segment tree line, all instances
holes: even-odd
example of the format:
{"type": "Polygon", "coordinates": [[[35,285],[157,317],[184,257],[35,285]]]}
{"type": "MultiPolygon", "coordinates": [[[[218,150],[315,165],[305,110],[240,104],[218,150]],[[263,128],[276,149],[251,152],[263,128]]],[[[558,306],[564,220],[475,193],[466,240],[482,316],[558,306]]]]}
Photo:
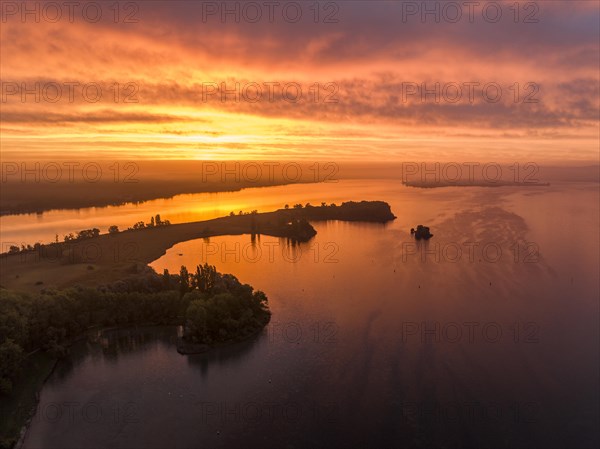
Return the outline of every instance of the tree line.
{"type": "Polygon", "coordinates": [[[127,326],[139,324],[184,324],[184,339],[196,343],[214,344],[220,342],[240,340],[262,329],[270,319],[267,297],[247,284],[242,284],[234,275],[218,273],[215,267],[206,264],[198,266],[191,274],[183,265],[178,275],[171,275],[166,269],[161,276],[146,266],[136,268],[137,272],[122,280],[95,288],[77,286],[62,290],[44,290],[36,295],[0,289],[0,395],[10,393],[27,354],[37,350],[47,351],[59,359],[67,354],[69,343],[92,326],[127,326]]]}
{"type": "MultiPolygon", "coordinates": [[[[64,235],[63,240],[66,243],[76,242],[92,238],[98,237],[101,232],[99,228],[92,228],[79,231],[76,233],[71,233],[64,235]]],[[[137,222],[133,226],[126,228],[129,231],[163,226],[167,226],[172,223],[168,220],[162,220],[160,214],[151,217],[149,222],[145,223],[142,221],[137,222]]],[[[33,245],[29,244],[22,244],[20,247],[16,245],[10,245],[8,251],[1,254],[16,254],[29,251],[37,251],[42,249],[46,246],[39,242],[38,242],[33,245]]],[[[115,234],[120,232],[117,225],[111,225],[108,229],[108,234],[115,234]]],[[[59,243],[58,233],[55,237],[55,243],[59,243]]]]}

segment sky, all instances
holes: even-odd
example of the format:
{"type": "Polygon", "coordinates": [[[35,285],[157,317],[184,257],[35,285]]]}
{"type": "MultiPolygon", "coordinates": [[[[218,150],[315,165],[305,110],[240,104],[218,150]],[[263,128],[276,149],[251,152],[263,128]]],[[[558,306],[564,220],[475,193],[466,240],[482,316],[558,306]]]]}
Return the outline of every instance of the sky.
{"type": "Polygon", "coordinates": [[[425,160],[452,161],[473,160],[557,162],[599,162],[600,3],[595,1],[469,2],[338,1],[332,2],[214,2],[184,1],[10,2],[0,1],[1,155],[4,160],[75,158],[117,159],[278,160],[425,160]]]}

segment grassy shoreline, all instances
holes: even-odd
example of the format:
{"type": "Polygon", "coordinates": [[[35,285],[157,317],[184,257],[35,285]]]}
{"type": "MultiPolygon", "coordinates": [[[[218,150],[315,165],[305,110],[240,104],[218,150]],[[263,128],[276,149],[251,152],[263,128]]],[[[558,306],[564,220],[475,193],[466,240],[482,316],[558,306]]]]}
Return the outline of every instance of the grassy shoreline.
{"type": "Polygon", "coordinates": [[[360,221],[384,223],[395,218],[388,204],[380,201],[345,202],[339,206],[329,206],[282,209],[273,212],[228,216],[209,220],[125,231],[112,234],[102,234],[93,238],[72,242],[50,243],[36,250],[0,255],[0,287],[16,291],[37,292],[50,287],[61,289],[76,285],[95,286],[114,282],[128,276],[164,255],[168,249],[180,242],[196,239],[228,235],[257,234],[307,241],[316,234],[311,226],[292,226],[291,222],[300,220],[309,221],[341,220],[346,221],[360,221]]]}

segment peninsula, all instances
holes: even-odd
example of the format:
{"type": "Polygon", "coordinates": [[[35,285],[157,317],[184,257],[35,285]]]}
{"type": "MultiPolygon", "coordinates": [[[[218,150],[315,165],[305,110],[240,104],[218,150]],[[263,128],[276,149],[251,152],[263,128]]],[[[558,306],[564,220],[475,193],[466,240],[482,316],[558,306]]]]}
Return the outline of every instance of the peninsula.
{"type": "Polygon", "coordinates": [[[271,212],[234,215],[203,221],[148,227],[98,235],[91,233],[92,237],[47,244],[37,244],[34,249],[0,254],[0,287],[17,291],[38,292],[49,287],[66,288],[76,285],[89,287],[112,283],[130,275],[160,257],[173,245],[188,240],[226,235],[259,234],[285,238],[300,242],[307,242],[317,233],[308,221],[341,220],[383,223],[395,219],[388,204],[381,201],[362,201],[316,206],[298,204],[271,212]]]}
{"type": "Polygon", "coordinates": [[[0,424],[0,447],[13,447],[21,437],[37,403],[39,390],[60,359],[68,354],[70,344],[92,328],[108,328],[144,325],[183,325],[183,335],[178,344],[178,351],[183,354],[203,352],[212,347],[246,340],[260,333],[271,317],[266,294],[240,281],[234,275],[218,273],[215,267],[207,264],[190,267],[182,266],[179,274],[156,273],[148,264],[163,255],[167,249],[182,241],[223,235],[262,234],[303,242],[310,240],[317,232],[308,221],[341,220],[384,223],[395,218],[388,203],[362,201],[316,206],[298,204],[268,213],[255,212],[190,223],[172,224],[156,215],[149,224],[137,223],[127,231],[120,231],[113,225],[105,235],[96,228],[65,236],[64,241],[18,248],[14,246],[0,257],[0,325],[3,342],[0,346],[0,415],[9,417],[0,424]]]}

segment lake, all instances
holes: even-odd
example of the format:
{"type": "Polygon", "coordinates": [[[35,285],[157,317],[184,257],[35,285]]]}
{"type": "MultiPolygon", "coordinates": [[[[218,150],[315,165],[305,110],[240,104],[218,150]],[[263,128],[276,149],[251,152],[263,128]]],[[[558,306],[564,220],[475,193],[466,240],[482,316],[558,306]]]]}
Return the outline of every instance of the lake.
{"type": "Polygon", "coordinates": [[[41,392],[39,408],[26,435],[24,448],[305,447],[597,447],[598,441],[599,263],[598,183],[554,183],[548,187],[455,188],[413,189],[393,180],[349,180],[331,183],[282,186],[215,194],[186,195],[136,205],[2,217],[2,241],[46,241],[68,232],[91,227],[126,226],[157,213],[175,223],[224,215],[233,210],[273,210],[287,204],[374,200],[388,201],[398,219],[385,225],[333,221],[313,223],[318,235],[308,243],[295,245],[274,237],[227,236],[179,243],[151,265],[158,271],[178,272],[182,264],[191,268],[206,261],[267,293],[273,315],[270,325],[254,340],[200,355],[182,356],[175,351],[176,327],[123,329],[97,333],[73,346],[69,359],[60,362],[41,392]],[[434,238],[427,242],[414,242],[409,231],[418,224],[430,225],[434,238]]]}

